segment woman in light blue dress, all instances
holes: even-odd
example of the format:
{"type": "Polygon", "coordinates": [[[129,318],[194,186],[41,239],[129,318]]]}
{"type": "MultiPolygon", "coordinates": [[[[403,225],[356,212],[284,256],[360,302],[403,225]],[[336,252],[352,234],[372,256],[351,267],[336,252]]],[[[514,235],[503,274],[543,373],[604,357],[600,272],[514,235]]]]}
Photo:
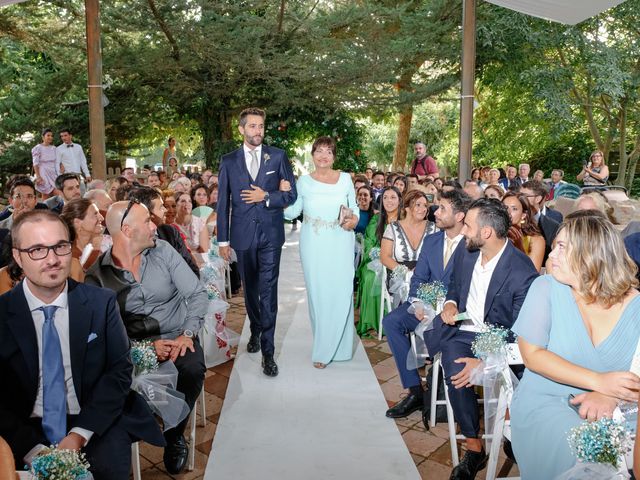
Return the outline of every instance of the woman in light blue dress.
{"type": "Polygon", "coordinates": [[[332,169],[336,148],[334,140],[330,137],[320,137],[313,144],[312,153],[315,170],[312,174],[301,176],[296,183],[298,195],[296,202],[285,210],[285,218],[293,219],[305,213],[300,236],[300,253],[308,296],[309,311],[314,338],[312,360],[316,368],[325,368],[330,362],[351,360],[353,354],[354,334],[353,282],[354,276],[354,248],[355,236],[353,230],[357,224],[359,211],[355,198],[355,193],[350,175],[332,169]],[[340,225],[338,221],[340,209],[343,205],[350,209],[350,216],[340,225]]]}
{"type": "Polygon", "coordinates": [[[636,266],[626,253],[622,239],[611,223],[592,210],[570,214],[558,231],[555,247],[551,254],[551,274],[537,278],[531,286],[517,320],[512,329],[518,336],[518,343],[527,369],[514,394],[511,409],[512,446],[523,480],[552,480],[571,468],[576,461],[567,441],[569,431],[587,419],[592,421],[605,416],[611,417],[619,399],[637,402],[637,391],[640,387],[640,378],[628,371],[640,336],[640,296],[637,291],[636,266]],[[568,404],[570,394],[577,396],[572,402],[579,414],[568,404]]]}

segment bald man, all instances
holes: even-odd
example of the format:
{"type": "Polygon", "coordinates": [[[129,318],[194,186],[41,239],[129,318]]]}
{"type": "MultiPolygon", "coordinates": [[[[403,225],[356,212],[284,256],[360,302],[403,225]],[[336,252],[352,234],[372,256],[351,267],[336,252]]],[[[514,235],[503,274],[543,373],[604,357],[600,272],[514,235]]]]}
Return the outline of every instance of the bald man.
{"type": "MultiPolygon", "coordinates": [[[[156,226],[151,220],[147,207],[135,201],[113,203],[107,212],[106,223],[114,243],[88,271],[84,282],[115,290],[128,336],[136,340],[153,340],[159,362],[172,360],[179,371],[177,389],[185,395],[185,400],[192,410],[203,385],[205,370],[203,351],[197,339],[197,335],[203,324],[208,302],[206,291],[194,273],[171,245],[155,236],[156,226]]],[[[164,464],[170,474],[178,474],[186,466],[188,451],[183,433],[188,421],[188,417],[176,427],[165,432],[166,447],[164,454],[164,464]]]]}

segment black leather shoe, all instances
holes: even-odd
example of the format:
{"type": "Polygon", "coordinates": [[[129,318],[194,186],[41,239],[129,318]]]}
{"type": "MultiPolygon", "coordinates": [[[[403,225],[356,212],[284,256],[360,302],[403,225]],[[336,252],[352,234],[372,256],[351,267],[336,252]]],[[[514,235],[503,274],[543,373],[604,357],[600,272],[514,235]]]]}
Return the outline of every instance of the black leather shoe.
{"type": "Polygon", "coordinates": [[[256,353],[260,351],[261,350],[260,339],[260,334],[251,334],[250,339],[247,345],[247,351],[250,353],[256,353]]]}
{"type": "Polygon", "coordinates": [[[386,417],[391,418],[401,418],[409,416],[412,413],[423,408],[423,398],[410,393],[403,399],[387,410],[386,417]]]}
{"type": "Polygon", "coordinates": [[[478,472],[486,466],[488,458],[484,449],[480,452],[467,451],[458,466],[455,467],[451,473],[450,480],[474,480],[478,472]]]}
{"type": "Polygon", "coordinates": [[[188,455],[188,448],[184,436],[181,435],[172,441],[167,441],[167,445],[164,450],[164,454],[163,458],[165,467],[168,473],[173,474],[178,474],[183,470],[187,463],[188,455]]]}
{"type": "Polygon", "coordinates": [[[508,458],[512,461],[517,464],[514,453],[513,452],[512,445],[511,441],[505,438],[504,440],[503,447],[503,451],[507,457],[508,458]]]}
{"type": "Polygon", "coordinates": [[[263,373],[268,376],[273,377],[278,376],[278,366],[274,360],[273,355],[263,355],[262,361],[263,373]]]}

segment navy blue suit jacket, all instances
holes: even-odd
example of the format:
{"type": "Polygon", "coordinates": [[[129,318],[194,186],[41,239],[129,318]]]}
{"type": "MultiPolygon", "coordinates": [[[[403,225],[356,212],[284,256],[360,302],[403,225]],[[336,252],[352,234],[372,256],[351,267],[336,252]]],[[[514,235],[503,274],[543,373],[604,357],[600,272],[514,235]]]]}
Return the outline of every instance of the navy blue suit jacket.
{"type": "Polygon", "coordinates": [[[626,250],[629,255],[639,268],[639,272],[637,276],[640,276],[640,232],[636,232],[624,238],[624,243],[626,250]]]}
{"type": "MultiPolygon", "coordinates": [[[[79,427],[92,431],[96,435],[101,436],[121,417],[126,404],[133,417],[125,427],[133,437],[143,438],[160,445],[164,442],[161,433],[144,400],[130,390],[133,368],[130,359],[130,344],[118,309],[115,294],[108,290],[77,283],[69,278],[68,289],[69,323],[69,342],[72,373],[75,390],[81,410],[68,428],[79,427]]],[[[36,400],[39,374],[39,354],[35,328],[21,282],[17,286],[0,297],[0,381],[6,393],[0,396],[0,434],[9,444],[17,461],[22,462],[22,458],[37,444],[48,444],[40,429],[34,425],[30,418],[36,400]]]]}
{"type": "Polygon", "coordinates": [[[419,258],[412,277],[410,287],[409,298],[416,297],[416,293],[420,284],[436,281],[441,281],[446,287],[449,283],[453,269],[454,259],[460,249],[466,249],[464,238],[459,242],[448,263],[446,268],[443,268],[443,259],[445,232],[440,231],[425,237],[419,258]]]}
{"type": "MultiPolygon", "coordinates": [[[[514,247],[511,242],[507,240],[507,245],[494,270],[488,289],[484,307],[484,322],[503,326],[509,330],[516,320],[531,283],[539,275],[529,257],[514,247]]],[[[465,247],[465,254],[458,254],[454,259],[454,268],[446,299],[456,301],[458,312],[465,312],[475,263],[481,251],[468,252],[465,247]]]]}
{"type": "Polygon", "coordinates": [[[217,238],[220,243],[230,241],[232,249],[245,250],[250,247],[258,223],[273,246],[280,247],[284,242],[284,225],[283,208],[294,203],[297,197],[293,172],[285,151],[262,144],[262,152],[259,173],[253,182],[246,166],[245,155],[242,147],[222,157],[218,180],[219,194],[217,208],[217,238]],[[246,204],[241,197],[241,190],[251,190],[251,185],[256,185],[270,194],[268,208],[265,201],[255,204],[246,204]],[[279,187],[281,179],[289,181],[293,188],[288,192],[280,192],[279,187]]]}

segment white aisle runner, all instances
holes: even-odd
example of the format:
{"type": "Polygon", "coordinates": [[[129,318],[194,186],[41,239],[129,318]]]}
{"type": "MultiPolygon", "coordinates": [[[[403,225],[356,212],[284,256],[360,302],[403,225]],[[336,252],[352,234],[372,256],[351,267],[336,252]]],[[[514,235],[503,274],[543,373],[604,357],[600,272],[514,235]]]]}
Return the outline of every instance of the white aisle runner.
{"type": "Polygon", "coordinates": [[[205,480],[236,479],[292,480],[359,479],[420,479],[419,474],[394,421],[385,417],[387,404],[359,338],[355,340],[356,351],[352,361],[331,364],[324,371],[313,368],[311,358],[312,339],[307,307],[306,291],[299,257],[298,232],[290,232],[282,254],[279,285],[279,310],[276,332],[276,359],[281,373],[275,378],[266,377],[260,369],[261,353],[249,354],[246,350],[250,321],[246,320],[205,474],[205,480]]]}

